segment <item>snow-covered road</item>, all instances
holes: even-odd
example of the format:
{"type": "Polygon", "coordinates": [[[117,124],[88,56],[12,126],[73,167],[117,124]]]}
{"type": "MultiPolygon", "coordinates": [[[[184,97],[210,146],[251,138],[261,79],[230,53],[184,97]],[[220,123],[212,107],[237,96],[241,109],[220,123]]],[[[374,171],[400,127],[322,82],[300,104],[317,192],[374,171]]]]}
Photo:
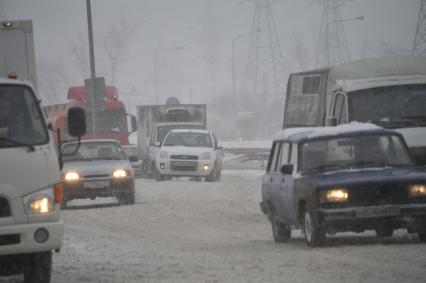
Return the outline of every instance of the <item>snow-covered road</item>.
{"type": "Polygon", "coordinates": [[[272,240],[269,223],[259,209],[261,171],[224,171],[222,182],[216,183],[181,181],[168,181],[159,183],[147,180],[137,180],[137,202],[134,206],[80,207],[62,212],[62,217],[66,227],[63,249],[54,258],[53,282],[426,282],[426,245],[419,243],[418,238],[399,231],[390,239],[378,240],[373,233],[336,235],[329,240],[327,247],[314,249],[307,248],[299,231],[293,233],[294,239],[288,244],[275,244],[272,240]]]}

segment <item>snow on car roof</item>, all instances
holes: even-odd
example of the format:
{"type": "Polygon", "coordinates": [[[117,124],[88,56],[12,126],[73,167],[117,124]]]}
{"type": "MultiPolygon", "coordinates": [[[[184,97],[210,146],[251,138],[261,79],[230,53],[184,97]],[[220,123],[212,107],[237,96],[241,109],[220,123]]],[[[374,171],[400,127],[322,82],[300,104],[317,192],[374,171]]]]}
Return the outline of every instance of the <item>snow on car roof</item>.
{"type": "Polygon", "coordinates": [[[385,131],[385,129],[376,125],[369,123],[352,122],[349,124],[344,124],[334,127],[314,127],[292,128],[282,130],[276,133],[274,140],[285,140],[283,139],[298,141],[304,139],[321,137],[334,136],[351,133],[371,131],[375,132],[380,131],[385,131]]]}
{"type": "Polygon", "coordinates": [[[209,130],[199,129],[173,129],[168,132],[186,132],[203,133],[210,133],[210,131],[209,130]]]}

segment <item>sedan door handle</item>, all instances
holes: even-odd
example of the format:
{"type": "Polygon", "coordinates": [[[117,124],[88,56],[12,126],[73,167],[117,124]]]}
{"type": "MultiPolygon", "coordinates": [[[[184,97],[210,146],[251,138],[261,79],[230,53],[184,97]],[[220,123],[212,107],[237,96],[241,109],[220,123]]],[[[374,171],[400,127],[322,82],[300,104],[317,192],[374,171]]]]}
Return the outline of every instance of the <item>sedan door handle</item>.
{"type": "Polygon", "coordinates": [[[271,176],[270,181],[271,182],[273,182],[273,178],[271,176]]]}

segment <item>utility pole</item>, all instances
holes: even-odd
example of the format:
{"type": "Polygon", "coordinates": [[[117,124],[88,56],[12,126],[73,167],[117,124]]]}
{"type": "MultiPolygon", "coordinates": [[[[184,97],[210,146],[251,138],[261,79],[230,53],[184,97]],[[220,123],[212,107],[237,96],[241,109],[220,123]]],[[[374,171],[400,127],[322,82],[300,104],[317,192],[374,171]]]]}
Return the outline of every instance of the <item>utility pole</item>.
{"type": "Polygon", "coordinates": [[[341,6],[345,0],[322,0],[323,12],[317,46],[316,66],[321,67],[338,64],[349,61],[350,57],[349,50],[345,35],[343,23],[344,19],[342,19],[340,9],[341,6]]]}
{"type": "Polygon", "coordinates": [[[90,64],[91,80],[89,89],[90,91],[90,95],[89,95],[91,103],[92,133],[95,138],[96,138],[96,133],[95,100],[95,76],[96,78],[95,71],[95,60],[94,56],[93,35],[92,25],[91,8],[91,0],[86,0],[87,13],[88,25],[89,50],[90,56],[90,64]]]}
{"type": "Polygon", "coordinates": [[[281,105],[284,101],[284,88],[286,80],[286,73],[277,31],[272,11],[273,0],[252,0],[254,3],[254,13],[251,31],[259,31],[250,34],[250,42],[244,86],[244,99],[247,103],[245,111],[251,113],[253,121],[247,123],[244,128],[250,127],[263,137],[267,137],[280,128],[281,113],[282,109],[281,105]],[[260,106],[265,104],[265,107],[260,106]]]}
{"type": "Polygon", "coordinates": [[[426,54],[426,0],[421,0],[419,13],[418,20],[416,28],[416,33],[412,51],[413,56],[414,55],[425,56],[426,54]]]}

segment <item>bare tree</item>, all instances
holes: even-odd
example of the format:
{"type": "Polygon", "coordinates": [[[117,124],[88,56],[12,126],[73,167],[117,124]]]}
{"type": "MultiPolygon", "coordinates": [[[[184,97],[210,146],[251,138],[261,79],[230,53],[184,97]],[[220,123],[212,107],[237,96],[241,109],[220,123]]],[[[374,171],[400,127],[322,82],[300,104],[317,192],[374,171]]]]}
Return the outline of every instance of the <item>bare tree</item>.
{"type": "Polygon", "coordinates": [[[89,74],[89,58],[88,41],[86,37],[82,34],[80,34],[76,41],[72,44],[70,50],[75,60],[75,62],[77,66],[78,72],[83,78],[87,78],[89,74]]]}
{"type": "Polygon", "coordinates": [[[121,63],[123,63],[125,59],[124,56],[126,47],[132,38],[137,28],[136,24],[129,23],[127,19],[121,18],[117,24],[112,24],[107,31],[100,36],[100,40],[102,41],[102,48],[110,62],[111,76],[111,84],[114,85],[115,80],[117,71],[121,63]]]}

